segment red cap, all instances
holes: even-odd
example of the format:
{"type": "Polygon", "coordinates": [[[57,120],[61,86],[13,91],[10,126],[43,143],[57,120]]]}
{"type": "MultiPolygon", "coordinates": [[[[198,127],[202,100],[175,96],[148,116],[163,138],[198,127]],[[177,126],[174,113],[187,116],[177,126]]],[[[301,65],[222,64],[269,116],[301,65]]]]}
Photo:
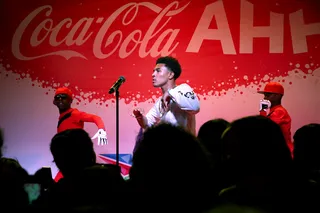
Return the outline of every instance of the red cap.
{"type": "Polygon", "coordinates": [[[280,83],[276,82],[270,82],[266,84],[263,91],[259,91],[258,93],[271,93],[282,94],[283,96],[284,92],[284,89],[282,85],[280,83]]]}
{"type": "Polygon", "coordinates": [[[65,94],[72,98],[73,93],[72,92],[71,90],[65,87],[61,87],[63,88],[58,88],[55,93],[55,96],[59,94],[65,94]]]}

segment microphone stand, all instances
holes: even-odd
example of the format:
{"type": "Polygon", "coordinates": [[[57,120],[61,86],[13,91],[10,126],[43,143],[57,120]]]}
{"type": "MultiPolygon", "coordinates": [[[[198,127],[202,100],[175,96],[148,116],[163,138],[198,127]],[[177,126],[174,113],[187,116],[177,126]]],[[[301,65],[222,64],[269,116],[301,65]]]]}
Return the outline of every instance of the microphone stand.
{"type": "Polygon", "coordinates": [[[118,87],[115,91],[116,95],[116,165],[119,166],[119,94],[118,87]]]}
{"type": "Polygon", "coordinates": [[[119,169],[121,173],[121,169],[119,165],[119,87],[125,82],[125,78],[122,76],[119,77],[119,78],[113,85],[110,89],[109,92],[109,94],[112,94],[114,91],[116,94],[116,165],[119,169]]]}

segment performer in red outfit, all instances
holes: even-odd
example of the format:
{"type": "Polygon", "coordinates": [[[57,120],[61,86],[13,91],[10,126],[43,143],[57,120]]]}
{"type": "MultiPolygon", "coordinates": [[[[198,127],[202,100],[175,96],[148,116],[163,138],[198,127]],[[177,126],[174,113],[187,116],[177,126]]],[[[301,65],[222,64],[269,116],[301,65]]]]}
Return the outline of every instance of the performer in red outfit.
{"type": "Polygon", "coordinates": [[[259,92],[259,93],[264,94],[264,99],[260,101],[260,115],[262,115],[268,117],[280,126],[281,128],[287,143],[289,149],[292,155],[293,155],[293,144],[291,136],[291,118],[289,114],[285,108],[281,105],[281,101],[284,94],[284,90],[283,86],[279,83],[275,82],[270,82],[265,86],[264,90],[259,92]]]}
{"type": "MultiPolygon", "coordinates": [[[[86,112],[82,112],[75,108],[71,108],[72,100],[72,93],[70,89],[64,87],[62,88],[58,88],[55,93],[53,104],[57,106],[60,114],[58,123],[57,128],[57,134],[68,129],[84,128],[84,122],[90,122],[95,123],[98,128],[98,132],[91,138],[93,139],[98,138],[98,145],[102,145],[107,144],[107,140],[104,123],[100,117],[96,115],[87,113],[86,112]]],[[[63,175],[59,171],[55,178],[56,183],[63,175]]]]}

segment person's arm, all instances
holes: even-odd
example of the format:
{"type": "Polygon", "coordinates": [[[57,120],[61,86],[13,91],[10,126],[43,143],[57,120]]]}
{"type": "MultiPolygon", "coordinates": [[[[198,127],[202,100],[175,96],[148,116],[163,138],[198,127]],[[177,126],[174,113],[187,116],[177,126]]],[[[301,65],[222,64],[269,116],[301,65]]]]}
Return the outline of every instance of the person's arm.
{"type": "Polygon", "coordinates": [[[98,128],[98,129],[97,133],[90,139],[96,139],[96,137],[98,141],[98,145],[104,145],[108,144],[107,135],[105,128],[104,122],[102,121],[101,117],[97,116],[98,115],[91,114],[84,112],[79,112],[79,116],[80,120],[84,122],[88,122],[95,123],[98,128]]]}
{"type": "Polygon", "coordinates": [[[179,106],[179,108],[190,113],[195,114],[199,112],[200,110],[200,102],[197,96],[194,92],[192,88],[187,84],[182,84],[170,90],[168,90],[168,93],[173,101],[179,106]]]}
{"type": "Polygon", "coordinates": [[[105,130],[105,126],[103,120],[102,121],[101,117],[97,116],[98,115],[91,114],[84,112],[79,112],[79,116],[80,120],[84,122],[88,122],[95,123],[98,128],[98,129],[102,129],[105,130]]]}
{"type": "Polygon", "coordinates": [[[144,129],[147,127],[147,123],[148,123],[147,119],[140,111],[135,109],[134,111],[133,109],[133,114],[134,114],[137,121],[140,127],[144,129]]]}
{"type": "Polygon", "coordinates": [[[134,114],[137,121],[140,126],[140,127],[144,129],[153,125],[159,121],[160,119],[160,114],[159,109],[160,99],[158,99],[154,106],[153,106],[145,116],[138,110],[134,110],[133,113],[134,114]]]}

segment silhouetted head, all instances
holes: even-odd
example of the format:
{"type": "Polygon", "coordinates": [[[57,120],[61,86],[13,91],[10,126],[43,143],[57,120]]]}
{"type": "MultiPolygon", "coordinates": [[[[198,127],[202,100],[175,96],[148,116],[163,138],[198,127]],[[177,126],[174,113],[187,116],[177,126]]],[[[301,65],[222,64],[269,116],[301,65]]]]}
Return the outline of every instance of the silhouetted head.
{"type": "Polygon", "coordinates": [[[293,137],[294,141],[294,161],[297,166],[301,169],[312,170],[320,170],[320,124],[316,123],[311,123],[306,125],[305,125],[298,129],[295,133],[293,137]]]}
{"type": "Polygon", "coordinates": [[[197,137],[200,141],[207,149],[210,153],[214,153],[222,151],[221,150],[221,140],[222,134],[227,128],[230,124],[229,122],[223,119],[213,119],[204,123],[199,129],[197,137]]]}
{"type": "Polygon", "coordinates": [[[96,160],[96,156],[94,150],[92,141],[88,134],[85,130],[81,129],[69,129],[71,130],[66,130],[57,134],[53,137],[51,141],[50,148],[52,154],[55,162],[57,166],[61,171],[64,176],[66,176],[73,173],[95,164],[96,160]]]}
{"type": "Polygon", "coordinates": [[[24,169],[16,159],[3,157],[0,160],[0,196],[1,208],[4,210],[10,208],[10,209],[21,208],[26,207],[29,203],[28,195],[24,189],[24,185],[26,182],[29,176],[28,172],[24,169]]]}
{"type": "Polygon", "coordinates": [[[224,160],[230,168],[234,175],[239,176],[250,174],[276,174],[280,175],[284,172],[291,171],[292,167],[292,160],[291,155],[280,127],[270,119],[262,116],[249,116],[233,121],[228,129],[224,133],[222,137],[223,154],[224,160]]]}
{"type": "Polygon", "coordinates": [[[148,197],[144,199],[153,199],[155,195],[163,194],[164,200],[160,200],[165,203],[172,202],[176,205],[180,202],[175,198],[178,198],[185,202],[185,206],[197,205],[203,202],[208,198],[212,198],[207,194],[212,192],[213,190],[210,184],[214,182],[211,175],[211,166],[210,161],[201,145],[194,135],[188,132],[183,128],[175,126],[165,123],[161,123],[146,130],[140,143],[137,147],[133,157],[132,166],[130,172],[130,180],[136,187],[140,193],[148,197]]]}

